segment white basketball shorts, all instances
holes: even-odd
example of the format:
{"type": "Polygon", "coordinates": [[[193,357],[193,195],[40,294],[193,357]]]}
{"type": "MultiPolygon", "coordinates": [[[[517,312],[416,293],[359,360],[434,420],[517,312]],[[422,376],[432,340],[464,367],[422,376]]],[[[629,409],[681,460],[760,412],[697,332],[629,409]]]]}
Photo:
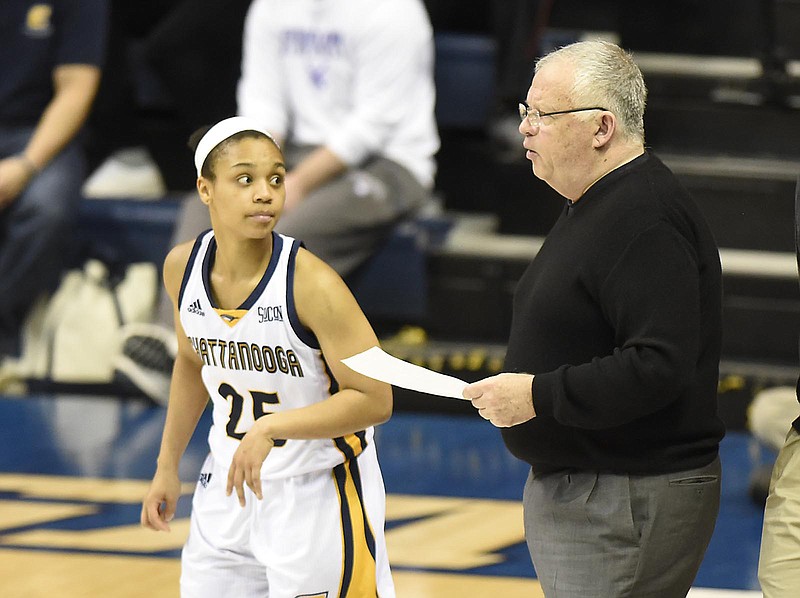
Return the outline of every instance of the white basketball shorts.
{"type": "Polygon", "coordinates": [[[384,538],[385,490],[374,447],[372,442],[357,458],[329,470],[281,479],[262,480],[263,500],[259,501],[246,486],[246,507],[240,507],[235,491],[230,497],[225,495],[228,470],[208,456],[202,470],[192,503],[190,534],[182,553],[181,598],[336,598],[395,597],[384,538]]]}

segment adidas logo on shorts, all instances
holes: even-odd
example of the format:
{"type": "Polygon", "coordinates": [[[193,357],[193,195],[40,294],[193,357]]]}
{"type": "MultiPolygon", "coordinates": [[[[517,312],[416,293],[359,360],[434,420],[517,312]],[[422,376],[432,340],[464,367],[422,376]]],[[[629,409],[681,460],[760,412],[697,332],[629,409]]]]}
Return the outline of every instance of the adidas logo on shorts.
{"type": "Polygon", "coordinates": [[[205,316],[205,313],[202,311],[200,301],[201,300],[197,299],[189,305],[187,309],[188,312],[191,313],[202,316],[205,316]]]}
{"type": "Polygon", "coordinates": [[[209,484],[211,479],[212,473],[201,473],[199,478],[199,482],[200,484],[203,488],[207,488],[208,484],[209,484]]]}

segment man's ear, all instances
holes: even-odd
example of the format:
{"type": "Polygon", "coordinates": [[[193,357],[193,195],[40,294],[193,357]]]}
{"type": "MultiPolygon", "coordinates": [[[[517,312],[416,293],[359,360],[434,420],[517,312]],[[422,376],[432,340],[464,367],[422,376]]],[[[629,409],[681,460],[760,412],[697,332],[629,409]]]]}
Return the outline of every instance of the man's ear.
{"type": "Polygon", "coordinates": [[[610,112],[604,111],[597,122],[597,128],[593,140],[593,148],[598,149],[608,144],[615,134],[616,132],[616,118],[614,114],[610,112]]]}

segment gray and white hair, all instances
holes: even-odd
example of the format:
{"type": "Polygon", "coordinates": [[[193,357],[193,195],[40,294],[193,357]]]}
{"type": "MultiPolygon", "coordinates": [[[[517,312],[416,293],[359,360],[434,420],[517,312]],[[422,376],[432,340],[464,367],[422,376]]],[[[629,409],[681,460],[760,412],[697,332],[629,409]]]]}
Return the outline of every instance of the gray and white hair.
{"type": "Polygon", "coordinates": [[[603,106],[616,116],[622,133],[628,138],[644,143],[644,115],[647,93],[642,73],[629,52],[610,42],[592,40],[576,42],[560,48],[539,59],[535,67],[536,74],[545,66],[558,61],[566,61],[574,67],[574,79],[569,95],[576,107],[587,106],[603,106]]]}

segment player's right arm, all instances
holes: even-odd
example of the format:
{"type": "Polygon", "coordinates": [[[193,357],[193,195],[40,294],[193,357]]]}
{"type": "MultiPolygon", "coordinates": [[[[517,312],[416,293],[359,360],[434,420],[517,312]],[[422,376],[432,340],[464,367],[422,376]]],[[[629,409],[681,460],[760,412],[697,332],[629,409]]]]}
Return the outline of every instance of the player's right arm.
{"type": "Polygon", "coordinates": [[[155,474],[149,490],[143,502],[141,516],[141,525],[154,530],[169,531],[168,523],[174,515],[181,487],[178,471],[179,463],[197,424],[208,402],[208,395],[201,378],[202,363],[184,332],[179,318],[178,297],[183,276],[194,242],[179,245],[172,249],[165,260],[163,271],[164,285],[173,305],[173,315],[178,343],[178,350],[173,368],[166,419],[155,474]]]}

